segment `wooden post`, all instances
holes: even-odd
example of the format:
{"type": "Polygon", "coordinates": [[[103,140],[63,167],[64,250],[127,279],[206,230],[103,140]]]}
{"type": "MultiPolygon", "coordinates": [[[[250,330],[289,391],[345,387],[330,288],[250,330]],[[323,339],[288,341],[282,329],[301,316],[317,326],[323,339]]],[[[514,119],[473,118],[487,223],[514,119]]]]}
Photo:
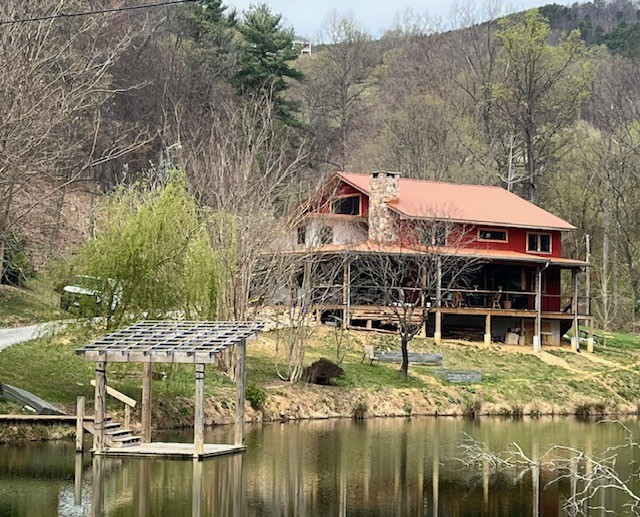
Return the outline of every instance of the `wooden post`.
{"type": "Polygon", "coordinates": [[[83,456],[80,452],[80,454],[76,454],[75,460],[74,479],[74,504],[79,507],[82,503],[82,480],[83,466],[82,464],[83,456]]]}
{"type": "Polygon", "coordinates": [[[80,395],[77,399],[77,408],[76,415],[77,413],[76,430],[76,452],[82,452],[83,450],[84,421],[85,411],[85,397],[80,395]]]}
{"type": "Polygon", "coordinates": [[[92,502],[91,509],[93,517],[101,517],[105,515],[104,510],[104,492],[105,488],[104,486],[105,482],[102,462],[102,458],[98,455],[93,457],[92,472],[92,502]]]}
{"type": "Polygon", "coordinates": [[[350,278],[351,274],[350,267],[350,262],[348,258],[343,265],[343,319],[342,324],[343,328],[347,328],[350,323],[350,278]]]}
{"type": "Polygon", "coordinates": [[[201,510],[203,467],[203,462],[194,460],[193,463],[192,494],[192,517],[201,517],[201,510]]]}
{"type": "Polygon", "coordinates": [[[437,266],[436,275],[436,307],[442,307],[442,270],[441,257],[438,255],[436,258],[436,268],[437,266]]]}
{"type": "MultiPolygon", "coordinates": [[[[585,273],[585,286],[586,308],[586,315],[591,317],[591,282],[590,267],[587,265],[585,273]]],[[[591,257],[591,253],[590,234],[585,234],[586,242],[586,254],[585,261],[590,264],[591,257]]]]}
{"type": "Polygon", "coordinates": [[[484,340],[484,344],[488,346],[491,345],[491,315],[487,314],[485,318],[485,327],[484,340]]]}
{"type": "Polygon", "coordinates": [[[587,350],[588,352],[593,353],[594,351],[594,320],[592,316],[589,320],[588,325],[588,329],[587,350]]]}
{"type": "Polygon", "coordinates": [[[237,447],[243,445],[244,431],[245,401],[245,387],[246,377],[245,370],[246,348],[246,340],[243,339],[235,345],[237,362],[236,369],[236,403],[235,424],[234,443],[237,447]]]}
{"type": "Polygon", "coordinates": [[[434,336],[434,340],[437,344],[441,342],[441,333],[442,315],[441,311],[437,308],[435,311],[435,321],[434,336]]]}
{"type": "Polygon", "coordinates": [[[539,266],[537,270],[536,295],[535,302],[536,308],[535,331],[533,338],[533,351],[537,353],[542,350],[541,332],[542,332],[541,314],[542,310],[542,270],[539,266]]]}
{"type": "Polygon", "coordinates": [[[574,268],[572,271],[572,290],[573,294],[572,299],[572,312],[573,316],[572,329],[573,335],[571,341],[571,347],[574,352],[579,351],[579,341],[580,337],[579,333],[578,316],[578,270],[574,268]]]}
{"type": "Polygon", "coordinates": [[[94,439],[93,450],[94,454],[99,455],[103,453],[104,449],[104,428],[106,416],[106,379],[107,361],[97,361],[95,370],[96,378],[94,409],[94,439]]]}
{"type": "Polygon", "coordinates": [[[131,407],[127,404],[125,404],[124,407],[125,414],[124,415],[124,428],[126,429],[130,429],[131,407]]]}
{"type": "Polygon", "coordinates": [[[143,370],[142,401],[141,416],[141,423],[142,427],[141,432],[141,443],[150,443],[151,439],[151,431],[152,427],[151,423],[152,415],[152,375],[153,363],[150,362],[144,363],[143,370]]]}
{"type": "Polygon", "coordinates": [[[201,458],[204,452],[204,412],[205,378],[205,365],[201,363],[195,364],[195,397],[194,432],[194,458],[201,458]]]}

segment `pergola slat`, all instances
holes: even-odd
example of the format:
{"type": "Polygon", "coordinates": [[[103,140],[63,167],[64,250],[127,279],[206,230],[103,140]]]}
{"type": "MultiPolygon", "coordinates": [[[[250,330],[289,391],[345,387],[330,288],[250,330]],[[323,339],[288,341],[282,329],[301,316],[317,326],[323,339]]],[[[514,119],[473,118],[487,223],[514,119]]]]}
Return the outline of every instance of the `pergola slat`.
{"type": "Polygon", "coordinates": [[[75,351],[89,361],[142,362],[161,362],[184,363],[202,362],[209,363],[214,362],[217,354],[262,330],[265,324],[261,322],[219,322],[185,321],[168,322],[158,321],[142,321],[86,345],[75,351]]]}

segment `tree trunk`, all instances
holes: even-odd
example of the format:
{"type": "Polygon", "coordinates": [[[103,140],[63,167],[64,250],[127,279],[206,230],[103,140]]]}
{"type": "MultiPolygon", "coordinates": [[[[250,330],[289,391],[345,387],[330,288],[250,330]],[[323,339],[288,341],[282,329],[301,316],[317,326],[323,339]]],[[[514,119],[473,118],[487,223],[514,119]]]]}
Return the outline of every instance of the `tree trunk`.
{"type": "Polygon", "coordinates": [[[403,332],[401,340],[402,361],[401,368],[401,372],[403,376],[408,377],[408,368],[409,364],[408,355],[408,346],[409,340],[407,335],[403,332]]]}

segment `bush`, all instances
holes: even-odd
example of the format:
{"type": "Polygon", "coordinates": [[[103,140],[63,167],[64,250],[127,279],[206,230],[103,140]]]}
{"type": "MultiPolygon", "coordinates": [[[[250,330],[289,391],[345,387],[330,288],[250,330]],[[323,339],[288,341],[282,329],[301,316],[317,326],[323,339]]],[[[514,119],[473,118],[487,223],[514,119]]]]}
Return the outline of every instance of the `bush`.
{"type": "Polygon", "coordinates": [[[356,420],[363,420],[368,412],[368,404],[366,400],[360,398],[354,405],[352,411],[352,417],[356,420]]]}
{"type": "Polygon", "coordinates": [[[35,269],[28,253],[26,240],[12,233],[6,237],[4,244],[4,259],[2,273],[0,280],[1,283],[20,287],[24,285],[25,281],[29,278],[35,276],[35,269]]]}
{"type": "Polygon", "coordinates": [[[333,378],[340,378],[344,376],[344,370],[337,364],[325,358],[322,358],[313,363],[309,367],[305,369],[305,375],[307,382],[322,385],[333,385],[333,378]]]}
{"type": "Polygon", "coordinates": [[[260,387],[253,384],[250,384],[246,386],[245,398],[255,410],[262,410],[267,399],[267,392],[260,387]]]}

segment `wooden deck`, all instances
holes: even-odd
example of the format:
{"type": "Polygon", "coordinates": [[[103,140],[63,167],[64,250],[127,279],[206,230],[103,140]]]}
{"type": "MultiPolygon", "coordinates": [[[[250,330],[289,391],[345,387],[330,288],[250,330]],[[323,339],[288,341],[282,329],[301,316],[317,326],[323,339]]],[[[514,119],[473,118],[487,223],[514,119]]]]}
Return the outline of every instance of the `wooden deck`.
{"type": "Polygon", "coordinates": [[[201,459],[224,455],[240,453],[245,451],[246,447],[224,444],[204,444],[204,451],[202,455],[195,456],[195,447],[193,443],[154,442],[122,447],[114,447],[105,449],[100,455],[105,456],[132,457],[154,457],[159,458],[192,459],[194,458],[201,459]]]}

